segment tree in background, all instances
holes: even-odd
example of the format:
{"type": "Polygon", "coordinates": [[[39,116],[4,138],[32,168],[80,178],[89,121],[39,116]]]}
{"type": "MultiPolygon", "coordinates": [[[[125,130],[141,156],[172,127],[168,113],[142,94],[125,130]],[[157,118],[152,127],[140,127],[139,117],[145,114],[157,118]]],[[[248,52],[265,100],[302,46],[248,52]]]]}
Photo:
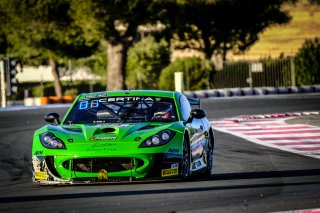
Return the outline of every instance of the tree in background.
{"type": "Polygon", "coordinates": [[[138,35],[138,26],[156,23],[158,13],[161,11],[160,2],[155,0],[132,0],[128,1],[124,0],[74,0],[72,8],[73,12],[72,15],[79,27],[81,27],[87,36],[93,35],[100,35],[100,39],[107,41],[108,64],[107,87],[108,90],[123,89],[125,88],[125,67],[128,48],[132,46],[138,35]]]}
{"type": "Polygon", "coordinates": [[[295,67],[298,85],[311,85],[320,84],[320,37],[317,37],[312,40],[313,39],[307,39],[299,50],[295,58],[295,67]]]}
{"type": "Polygon", "coordinates": [[[3,2],[1,0],[0,2],[0,22],[2,26],[0,28],[0,55],[4,53],[5,53],[8,48],[7,36],[6,29],[7,31],[6,25],[8,18],[8,17],[5,11],[1,9],[3,8],[1,7],[3,2]]]}
{"type": "MultiPolygon", "coordinates": [[[[18,53],[22,58],[35,59],[34,61],[49,61],[54,68],[57,61],[62,63],[67,58],[76,58],[91,54],[98,41],[103,41],[107,42],[108,64],[108,81],[107,86],[109,90],[124,89],[125,85],[127,50],[138,40],[140,26],[152,27],[159,23],[163,26],[162,30],[168,39],[173,38],[183,41],[179,47],[183,48],[188,47],[204,52],[207,60],[216,54],[221,54],[225,57],[227,51],[244,51],[258,39],[258,34],[271,25],[289,22],[289,15],[281,9],[283,3],[295,1],[296,0],[199,0],[175,0],[169,1],[147,0],[44,0],[40,1],[30,0],[0,0],[1,11],[9,14],[8,28],[11,29],[3,43],[9,42],[9,53],[18,53]]],[[[62,93],[60,89],[57,72],[53,69],[58,97],[62,93]]],[[[33,63],[30,59],[28,63],[33,63]]]]}
{"type": "Polygon", "coordinates": [[[289,2],[295,2],[295,0],[226,0],[204,1],[189,1],[185,0],[176,5],[170,7],[165,19],[169,30],[174,31],[180,41],[175,47],[179,49],[191,48],[203,52],[208,60],[217,54],[221,54],[224,61],[228,51],[232,51],[236,53],[242,52],[247,49],[258,40],[259,33],[263,32],[267,28],[272,25],[288,23],[291,20],[289,14],[281,9],[282,4],[289,2]]]}
{"type": "Polygon", "coordinates": [[[78,59],[74,61],[74,66],[77,67],[86,67],[90,69],[94,74],[96,74],[101,77],[102,84],[105,85],[106,85],[106,75],[107,61],[106,52],[107,46],[106,42],[101,41],[96,50],[92,55],[78,59]]]}
{"type": "Polygon", "coordinates": [[[158,89],[161,70],[169,64],[170,60],[170,52],[168,43],[163,39],[157,42],[153,36],[149,36],[136,43],[133,47],[129,49],[128,54],[128,58],[126,68],[126,84],[129,89],[158,89]]]}
{"type": "Polygon", "coordinates": [[[205,60],[195,57],[189,57],[187,58],[181,58],[174,61],[161,72],[159,88],[163,90],[169,90],[174,91],[175,87],[174,78],[174,72],[183,72],[185,87],[186,90],[193,90],[208,89],[208,80],[210,73],[212,70],[212,66],[205,60]]]}
{"type": "MultiPolygon", "coordinates": [[[[293,2],[296,0],[263,0],[259,1],[253,0],[219,0],[211,1],[207,0],[197,1],[175,0],[177,1],[159,1],[153,0],[142,1],[136,0],[128,1],[120,0],[116,1],[92,0],[92,3],[84,2],[86,4],[90,4],[93,8],[87,7],[89,18],[93,15],[98,24],[92,26],[100,26],[99,31],[103,34],[103,38],[108,42],[108,90],[125,88],[124,81],[125,71],[125,63],[128,49],[133,43],[138,33],[138,27],[142,25],[151,26],[159,21],[165,26],[163,31],[168,38],[180,39],[181,41],[179,48],[184,48],[189,47],[203,52],[209,61],[214,54],[222,54],[224,59],[228,51],[240,52],[245,50],[258,40],[258,34],[271,25],[287,23],[290,19],[289,15],[280,8],[285,2],[293,2]]],[[[82,19],[86,19],[81,11],[82,19]]]]}
{"type": "Polygon", "coordinates": [[[10,45],[5,50],[4,54],[14,57],[20,58],[23,63],[30,65],[50,65],[52,69],[52,73],[54,80],[55,94],[60,98],[63,94],[61,83],[59,78],[58,65],[66,63],[69,58],[78,58],[87,55],[91,55],[97,44],[97,41],[87,40],[84,38],[80,28],[73,24],[73,19],[69,16],[70,2],[67,0],[43,0],[41,1],[27,0],[22,1],[18,0],[0,0],[0,11],[6,14],[7,18],[5,24],[6,30],[5,32],[7,41],[10,45]]]}

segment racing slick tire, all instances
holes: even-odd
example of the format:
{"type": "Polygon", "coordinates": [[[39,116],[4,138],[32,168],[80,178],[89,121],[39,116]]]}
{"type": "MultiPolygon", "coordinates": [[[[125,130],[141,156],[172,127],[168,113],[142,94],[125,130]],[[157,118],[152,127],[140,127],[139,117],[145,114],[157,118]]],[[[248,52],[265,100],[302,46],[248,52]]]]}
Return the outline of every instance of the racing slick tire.
{"type": "Polygon", "coordinates": [[[190,171],[191,165],[191,159],[190,144],[187,135],[185,135],[183,143],[183,153],[181,169],[181,177],[184,181],[185,180],[189,178],[190,178],[191,174],[191,169],[190,171]]]}
{"type": "Polygon", "coordinates": [[[213,159],[214,143],[214,137],[211,131],[209,133],[208,140],[207,153],[206,151],[207,157],[206,155],[207,162],[207,166],[206,175],[207,177],[211,177],[211,176],[213,172],[213,159]]]}

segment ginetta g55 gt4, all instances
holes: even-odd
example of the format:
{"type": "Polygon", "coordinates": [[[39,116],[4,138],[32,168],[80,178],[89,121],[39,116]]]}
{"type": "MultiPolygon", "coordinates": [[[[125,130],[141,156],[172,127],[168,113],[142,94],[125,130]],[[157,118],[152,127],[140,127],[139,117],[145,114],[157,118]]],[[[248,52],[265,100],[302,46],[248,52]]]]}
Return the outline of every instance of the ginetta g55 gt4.
{"type": "Polygon", "coordinates": [[[44,118],[49,124],[35,131],[33,140],[32,155],[33,182],[37,184],[51,184],[105,182],[123,180],[138,180],[152,178],[180,178],[184,179],[196,174],[211,175],[213,164],[214,132],[202,109],[198,108],[192,109],[192,105],[200,105],[200,100],[188,99],[182,94],[178,92],[142,90],[130,91],[110,91],[81,94],[75,100],[61,122],[57,113],[48,113],[44,118]]]}

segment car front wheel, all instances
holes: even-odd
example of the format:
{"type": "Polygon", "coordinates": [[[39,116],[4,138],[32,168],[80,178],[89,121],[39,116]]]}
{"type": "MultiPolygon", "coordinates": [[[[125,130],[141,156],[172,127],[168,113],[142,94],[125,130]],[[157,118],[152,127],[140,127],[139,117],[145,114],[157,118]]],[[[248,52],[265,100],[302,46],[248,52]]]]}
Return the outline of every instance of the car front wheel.
{"type": "Polygon", "coordinates": [[[209,177],[212,175],[213,169],[213,158],[214,142],[214,136],[213,138],[212,133],[209,133],[207,149],[206,153],[207,165],[206,175],[209,177]]]}
{"type": "Polygon", "coordinates": [[[182,179],[186,179],[190,177],[191,174],[190,169],[190,157],[191,157],[190,153],[190,149],[188,141],[189,140],[185,138],[184,140],[183,147],[183,151],[182,164],[181,169],[182,167],[181,175],[182,179]]]}

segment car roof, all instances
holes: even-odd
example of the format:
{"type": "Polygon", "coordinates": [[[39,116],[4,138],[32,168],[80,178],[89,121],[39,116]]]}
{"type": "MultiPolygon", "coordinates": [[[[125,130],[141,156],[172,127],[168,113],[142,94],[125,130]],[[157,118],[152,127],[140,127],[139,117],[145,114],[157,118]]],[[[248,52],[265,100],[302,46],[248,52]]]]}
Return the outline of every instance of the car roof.
{"type": "Polygon", "coordinates": [[[126,96],[152,96],[161,97],[174,98],[175,96],[179,96],[182,94],[178,92],[169,91],[155,90],[115,90],[113,91],[103,91],[99,92],[87,93],[80,94],[79,100],[90,98],[101,97],[107,97],[126,96]]]}

